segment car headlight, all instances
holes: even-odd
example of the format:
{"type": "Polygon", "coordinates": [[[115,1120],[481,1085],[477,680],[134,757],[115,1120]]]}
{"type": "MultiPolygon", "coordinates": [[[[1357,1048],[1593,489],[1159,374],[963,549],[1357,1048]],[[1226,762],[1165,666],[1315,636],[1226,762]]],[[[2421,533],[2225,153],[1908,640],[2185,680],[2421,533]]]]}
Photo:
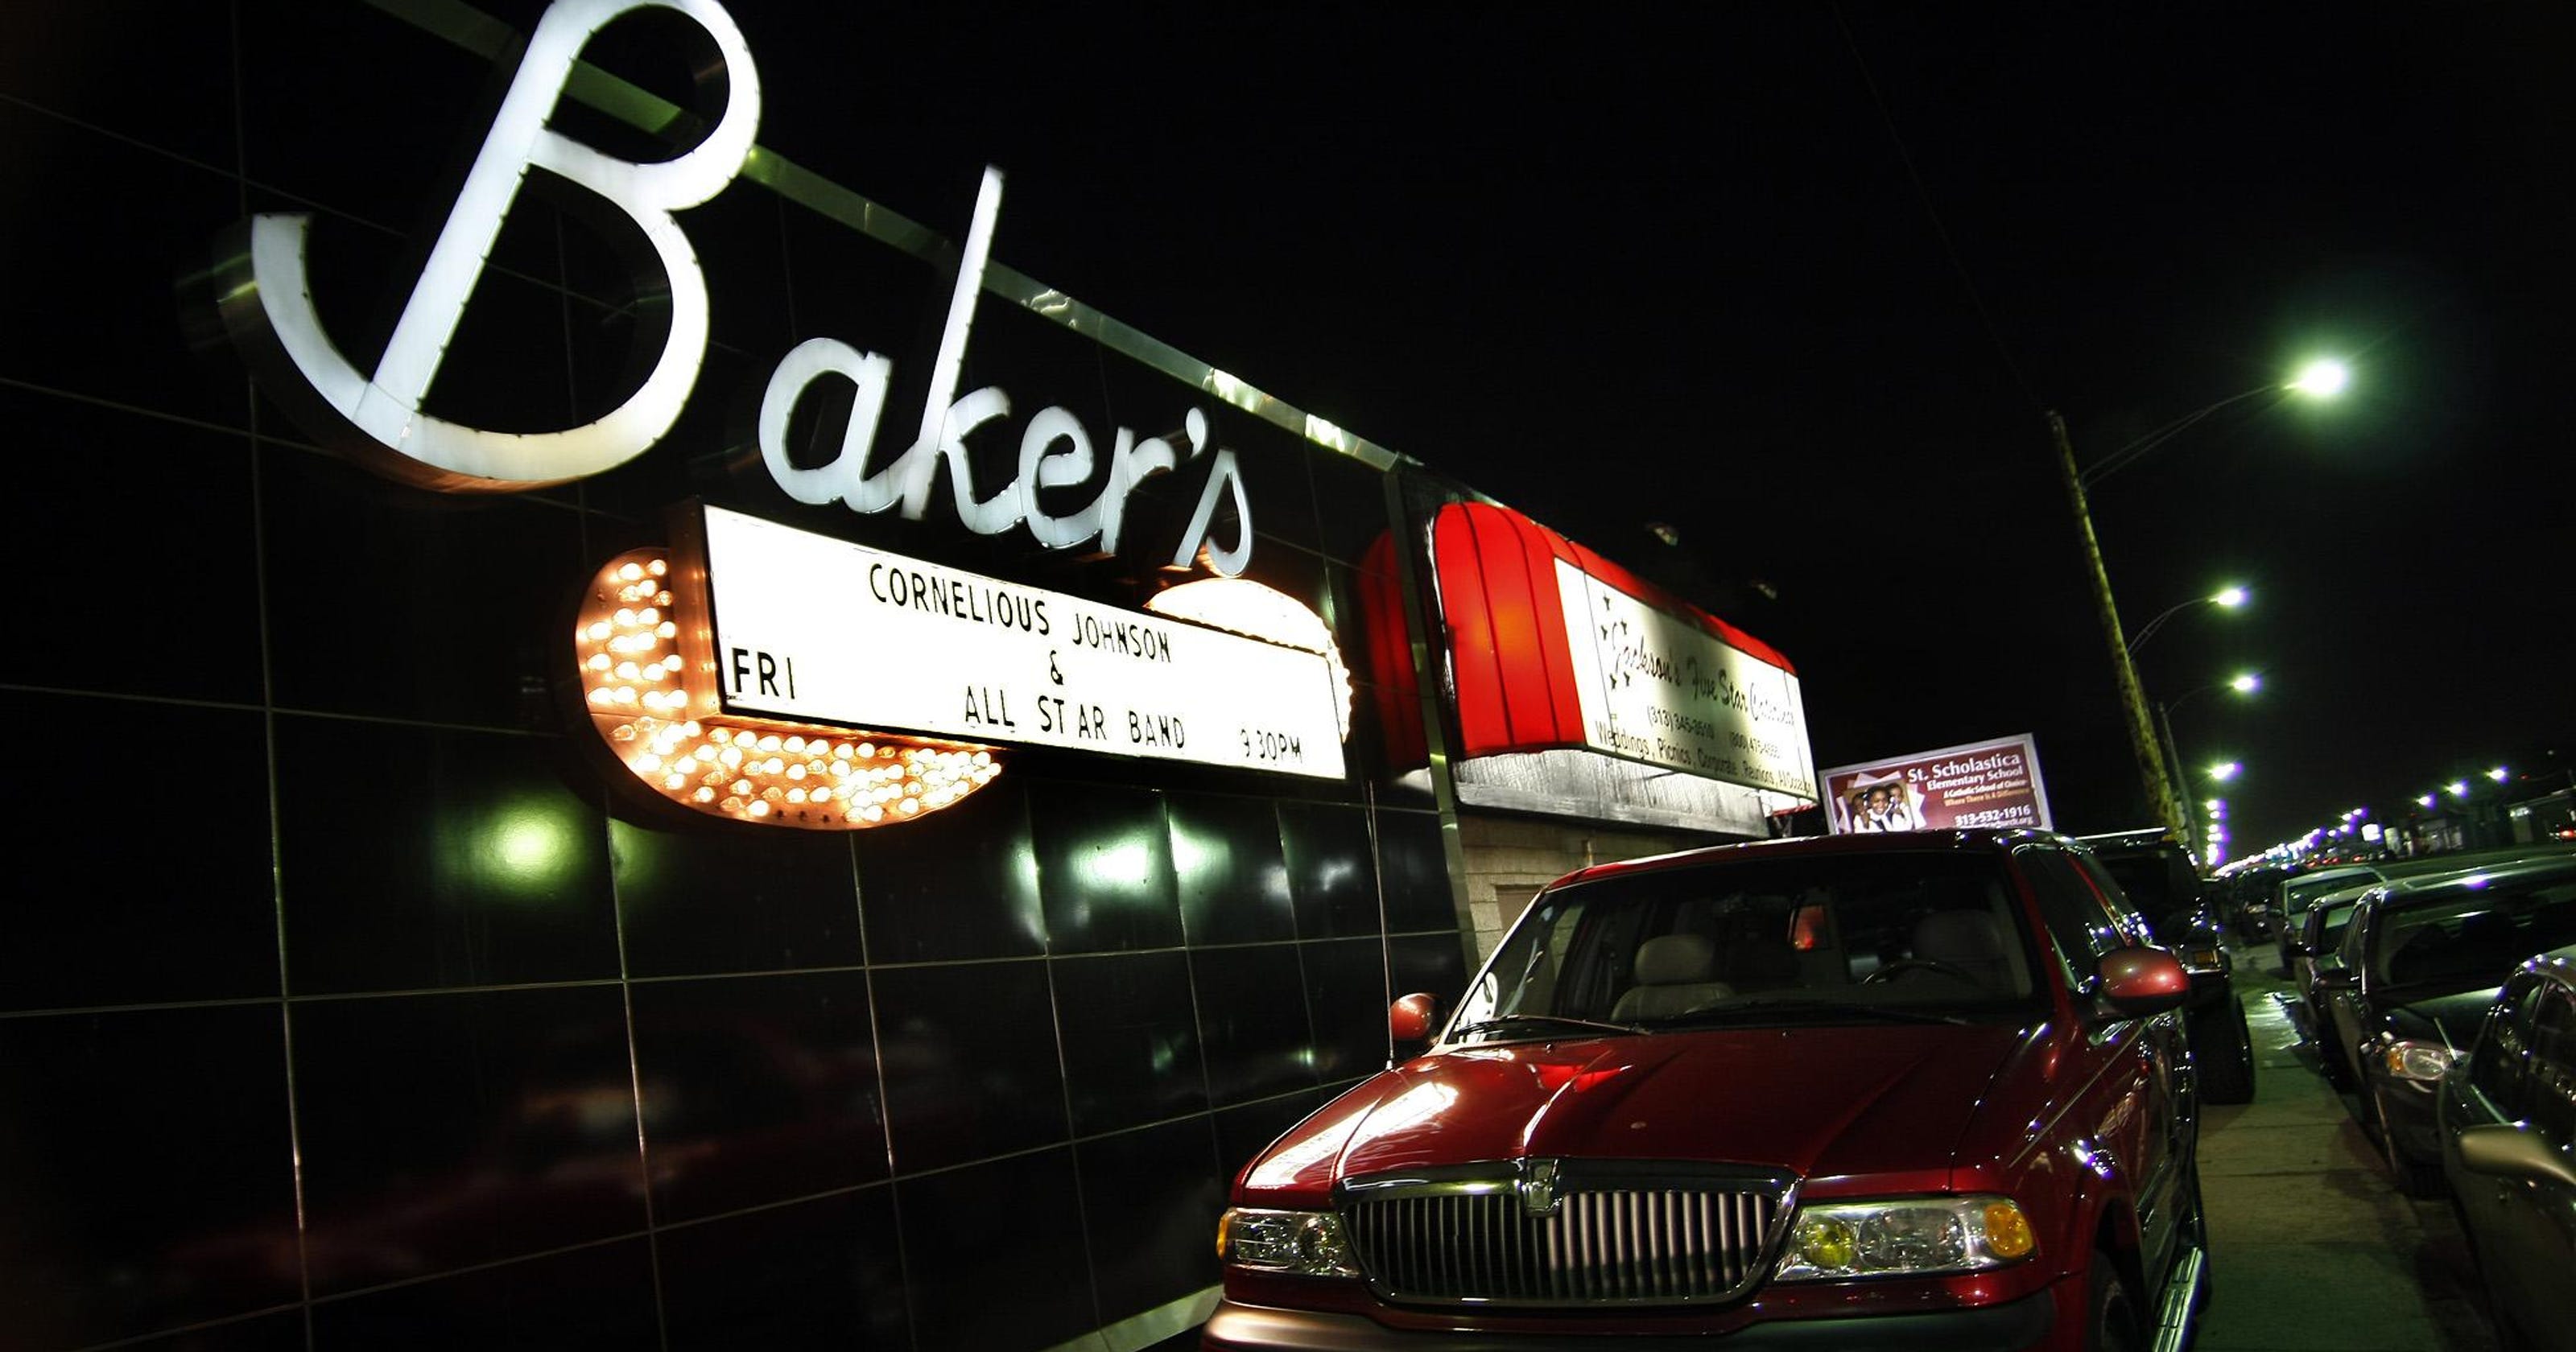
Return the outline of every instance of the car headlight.
{"type": "Polygon", "coordinates": [[[1784,1281],[1965,1272],[2001,1267],[2029,1256],[2037,1247],[2028,1218],[2013,1200],[1989,1194],[1810,1205],[1801,1208],[1775,1278],[1784,1281]]]}
{"type": "Polygon", "coordinates": [[[1220,1219],[1216,1250],[1221,1261],[1248,1269],[1321,1277],[1356,1277],[1360,1275],[1338,1216],[1333,1213],[1251,1208],[1229,1208],[1220,1219]]]}
{"type": "Polygon", "coordinates": [[[2390,1076],[2402,1079],[2426,1081],[2438,1080],[2456,1057],[2456,1053],[2446,1045],[2406,1040],[2395,1040],[2384,1045],[2378,1053],[2382,1068],[2390,1076]]]}

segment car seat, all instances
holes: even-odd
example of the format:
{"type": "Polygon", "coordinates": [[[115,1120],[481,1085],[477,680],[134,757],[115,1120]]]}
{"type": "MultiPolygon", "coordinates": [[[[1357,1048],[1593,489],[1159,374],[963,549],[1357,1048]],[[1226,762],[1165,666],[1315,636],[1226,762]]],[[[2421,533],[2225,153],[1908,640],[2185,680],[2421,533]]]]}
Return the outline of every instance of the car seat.
{"type": "Polygon", "coordinates": [[[1613,1007],[1610,1018],[1618,1023],[1687,1013],[1734,994],[1733,988],[1715,979],[1715,945],[1704,935],[1684,933],[1655,937],[1640,945],[1633,965],[1637,984],[1622,995],[1613,1007]]]}
{"type": "Polygon", "coordinates": [[[1994,915],[1984,910],[1953,909],[1931,912],[1920,919],[1912,929],[1911,956],[1918,961],[1935,962],[1967,974],[1992,991],[2011,992],[2023,989],[2016,970],[2019,966],[1994,915]]]}

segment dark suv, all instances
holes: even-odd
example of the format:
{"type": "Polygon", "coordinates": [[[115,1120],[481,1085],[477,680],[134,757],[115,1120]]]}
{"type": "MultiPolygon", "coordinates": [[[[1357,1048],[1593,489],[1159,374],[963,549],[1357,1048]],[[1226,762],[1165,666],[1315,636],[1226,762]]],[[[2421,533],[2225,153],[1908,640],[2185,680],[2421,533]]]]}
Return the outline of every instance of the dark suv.
{"type": "Polygon", "coordinates": [[[2179,1012],[2191,983],[2079,847],[2047,832],[1954,831],[1805,838],[1701,850],[1581,870],[1541,891],[1445,1016],[1427,993],[1404,996],[1390,1014],[1396,1043],[1421,1050],[1327,1104],[1276,1140],[1238,1174],[1219,1232],[1225,1298],[1202,1332],[1204,1348],[1357,1352],[1709,1346],[1744,1352],[1852,1347],[2091,1349],[2182,1343],[2206,1288],[2205,1236],[2196,1163],[2198,1112],[2179,1012]]]}
{"type": "Polygon", "coordinates": [[[2203,1097],[2215,1104],[2251,1103],[2256,1086],[2249,1025],[2232,983],[2232,961],[2213,889],[2188,850],[2164,830],[2147,830],[2078,837],[2147,919],[2153,935],[2181,957],[2193,980],[2188,1017],[2191,1047],[2203,1097]]]}

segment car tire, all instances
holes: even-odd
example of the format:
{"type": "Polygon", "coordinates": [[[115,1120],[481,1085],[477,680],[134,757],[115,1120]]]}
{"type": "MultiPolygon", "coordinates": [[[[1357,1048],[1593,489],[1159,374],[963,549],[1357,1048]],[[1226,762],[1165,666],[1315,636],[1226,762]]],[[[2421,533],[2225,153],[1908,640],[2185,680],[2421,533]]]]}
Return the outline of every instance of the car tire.
{"type": "Polygon", "coordinates": [[[2410,1198],[2427,1198],[2439,1195],[2442,1182],[2434,1168],[2407,1158],[2389,1124],[2382,1096],[2377,1091],[2370,1091],[2369,1102],[2372,1128],[2378,1139],[2383,1161],[2398,1192],[2410,1198]]]}
{"type": "Polygon", "coordinates": [[[2248,1020],[2231,991],[2224,1010],[2212,1011],[2219,1017],[2189,1020],[2186,1031],[2198,1077],[2199,1090],[2204,1101],[2215,1104],[2243,1104],[2252,1102],[2255,1094],[2255,1069],[2248,1020]]]}
{"type": "Polygon", "coordinates": [[[2143,1352],[2147,1345],[2137,1308],[2113,1256],[2098,1249],[2092,1253],[2089,1268],[2089,1296],[2084,1346],[2087,1352],[2143,1352]]]}

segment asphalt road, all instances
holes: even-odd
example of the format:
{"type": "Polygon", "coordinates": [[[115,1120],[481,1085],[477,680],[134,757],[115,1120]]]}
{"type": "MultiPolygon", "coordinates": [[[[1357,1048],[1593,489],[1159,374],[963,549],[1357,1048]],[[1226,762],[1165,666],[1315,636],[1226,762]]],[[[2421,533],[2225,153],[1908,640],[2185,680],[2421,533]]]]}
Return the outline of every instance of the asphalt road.
{"type": "Polygon", "coordinates": [[[2314,1055],[2270,996],[2286,991],[2272,944],[2262,942],[2235,949],[2235,983],[2251,1022],[2258,1064],[2256,1097],[2249,1105],[2204,1108],[2200,1169],[2211,1228],[2213,1292],[2195,1347],[2211,1352],[2496,1352],[2464,1239],[2445,1199],[2406,1199],[2395,1190],[2359,1120],[2357,1100],[2337,1093],[2316,1073],[2314,1055]]]}

